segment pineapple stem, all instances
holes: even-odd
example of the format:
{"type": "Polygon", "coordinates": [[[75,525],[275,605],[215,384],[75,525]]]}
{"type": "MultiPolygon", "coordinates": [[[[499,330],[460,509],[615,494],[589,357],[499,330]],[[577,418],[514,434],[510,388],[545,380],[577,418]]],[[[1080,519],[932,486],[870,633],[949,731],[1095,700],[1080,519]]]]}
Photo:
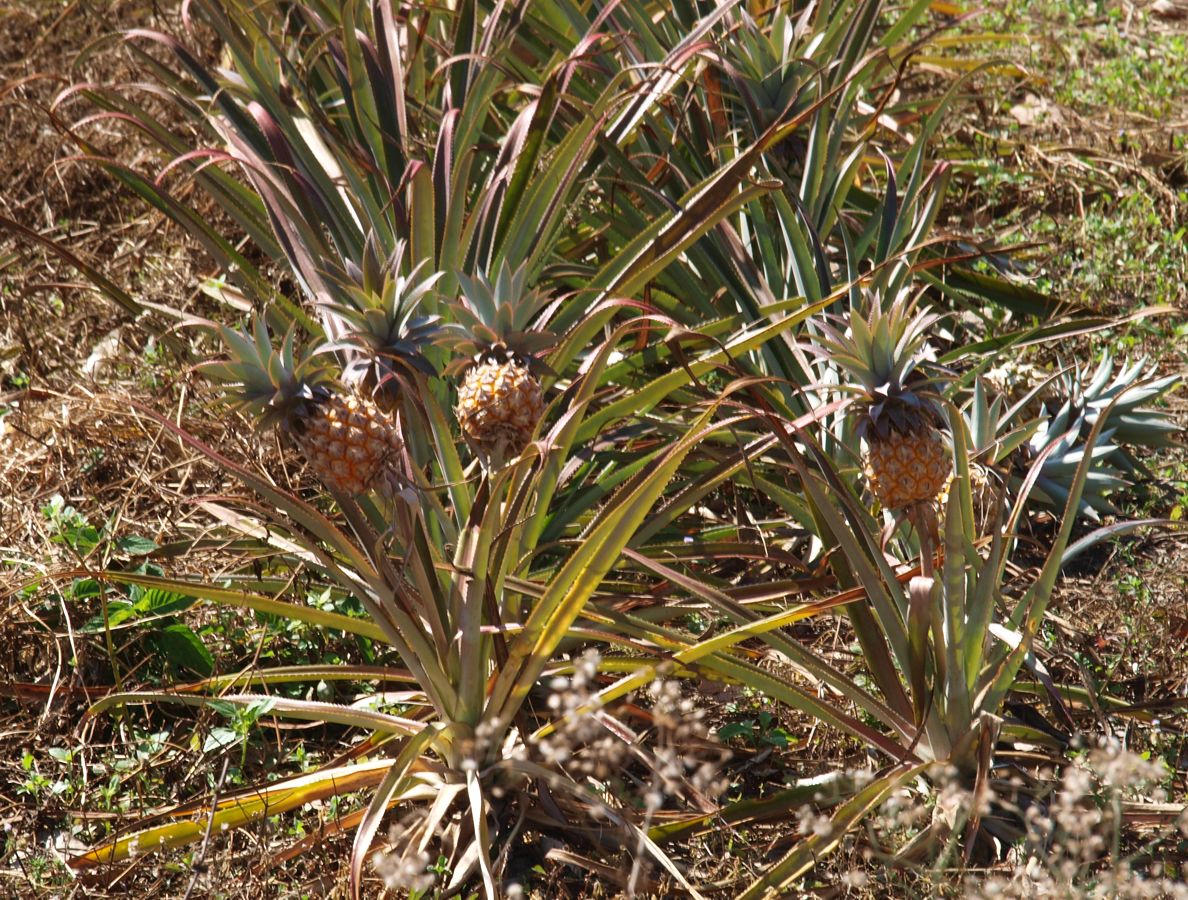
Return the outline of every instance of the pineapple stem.
{"type": "Polygon", "coordinates": [[[906,511],[908,520],[918,533],[920,541],[921,575],[927,578],[935,578],[935,550],[939,543],[939,530],[936,510],[933,501],[921,501],[911,504],[906,511]]]}

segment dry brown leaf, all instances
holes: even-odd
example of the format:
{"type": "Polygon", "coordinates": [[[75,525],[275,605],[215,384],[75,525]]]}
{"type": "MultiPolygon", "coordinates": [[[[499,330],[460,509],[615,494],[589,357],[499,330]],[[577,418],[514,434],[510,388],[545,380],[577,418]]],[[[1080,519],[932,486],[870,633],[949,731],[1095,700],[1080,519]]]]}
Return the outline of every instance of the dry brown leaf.
{"type": "Polygon", "coordinates": [[[1064,121],[1063,114],[1059,106],[1045,98],[1032,94],[1027,94],[1023,102],[1012,107],[1009,111],[1010,115],[1024,127],[1042,124],[1059,124],[1064,121]]]}
{"type": "Polygon", "coordinates": [[[1188,0],[1157,0],[1151,7],[1151,12],[1160,18],[1172,20],[1181,20],[1188,19],[1188,0]]]}

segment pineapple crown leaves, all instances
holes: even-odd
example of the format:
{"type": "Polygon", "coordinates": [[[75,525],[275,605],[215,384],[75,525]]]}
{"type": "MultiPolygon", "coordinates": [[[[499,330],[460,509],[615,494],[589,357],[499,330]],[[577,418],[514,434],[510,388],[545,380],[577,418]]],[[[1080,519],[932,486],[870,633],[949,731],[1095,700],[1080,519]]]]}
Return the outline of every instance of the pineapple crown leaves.
{"type": "Polygon", "coordinates": [[[1180,429],[1164,412],[1142,405],[1156,400],[1175,387],[1179,380],[1177,376],[1155,377],[1145,358],[1121,367],[1115,376],[1113,358],[1107,352],[1091,377],[1087,378],[1079,367],[1074,367],[1062,376],[1058,392],[1060,404],[1031,439],[1028,448],[1033,456],[1055,443],[1055,451],[1045,459],[1042,471],[1045,478],[1063,490],[1069,485],[1076,467],[1086,454],[1092,454],[1098,466],[1089,478],[1080,511],[1088,515],[1088,505],[1111,513],[1114,509],[1104,504],[1104,494],[1126,484],[1121,475],[1133,476],[1144,471],[1141,459],[1125,445],[1153,448],[1166,448],[1180,429]],[[1094,446],[1089,447],[1086,440],[1103,410],[1109,410],[1094,446]]]}
{"type": "Polygon", "coordinates": [[[1157,377],[1144,358],[1115,370],[1115,362],[1107,352],[1092,373],[1078,366],[1062,367],[1036,390],[1052,385],[1054,395],[1033,419],[1020,403],[1007,410],[1002,394],[990,400],[980,379],[965,413],[978,454],[988,464],[1012,462],[1018,471],[1042,457],[1035,495],[1038,501],[1056,510],[1062,509],[1083,459],[1089,454],[1094,462],[1078,505],[1078,514],[1096,522],[1102,513],[1117,514],[1117,508],[1107,499],[1111,493],[1127,486],[1143,465],[1128,445],[1155,448],[1167,446],[1179,429],[1163,411],[1147,407],[1177,385],[1178,376],[1157,377]],[[1087,443],[1098,417],[1104,412],[1107,416],[1092,447],[1087,443]]]}
{"type": "Polygon", "coordinates": [[[1172,436],[1180,432],[1180,428],[1163,412],[1146,405],[1157,401],[1180,383],[1178,375],[1155,377],[1155,367],[1142,358],[1128,365],[1122,364],[1116,374],[1113,357],[1106,351],[1092,376],[1087,378],[1078,365],[1065,372],[1058,390],[1065,400],[1061,410],[1082,420],[1082,433],[1087,434],[1102,411],[1110,409],[1103,431],[1113,431],[1116,441],[1158,448],[1170,446],[1172,436]]]}
{"type": "Polygon", "coordinates": [[[731,43],[729,71],[750,114],[760,127],[768,127],[779,117],[788,114],[814,71],[810,62],[797,56],[795,21],[785,15],[777,16],[771,25],[770,36],[766,35],[745,11],[736,37],[731,43]]]}
{"type": "Polygon", "coordinates": [[[548,294],[536,289],[526,289],[527,267],[523,265],[514,270],[504,260],[493,283],[481,272],[472,277],[461,274],[457,276],[463,295],[449,308],[454,320],[443,327],[438,342],[460,356],[445,369],[450,375],[465,370],[477,359],[490,355],[506,355],[518,358],[536,374],[549,373],[548,366],[535,355],[556,344],[556,335],[541,326],[549,315],[544,310],[549,301],[548,294]]]}
{"type": "Polygon", "coordinates": [[[962,411],[970,437],[972,447],[971,458],[982,464],[991,465],[997,464],[1008,458],[1013,452],[1030,440],[1043,423],[1041,418],[1036,417],[1017,422],[1007,413],[1005,398],[1001,395],[990,396],[983,381],[979,379],[975,382],[973,394],[967,405],[962,411]]]}
{"type": "Polygon", "coordinates": [[[340,280],[342,302],[325,304],[324,308],[339,318],[345,327],[343,337],[320,348],[319,352],[345,352],[350,360],[344,373],[348,380],[374,372],[378,383],[394,368],[433,377],[438,373],[422,352],[438,336],[440,316],[423,314],[422,310],[443,273],[425,274],[423,261],[407,275],[400,274],[405,248],[403,241],[386,260],[381,260],[374,234],[367,239],[360,267],[349,260],[346,265],[347,280],[340,280]]]}
{"type": "Polygon", "coordinates": [[[241,331],[222,325],[217,326],[217,331],[230,357],[230,361],[205,363],[196,367],[204,376],[223,385],[226,390],[226,400],[232,410],[245,412],[253,419],[256,429],[262,431],[277,427],[290,431],[318,403],[328,397],[337,384],[330,367],[312,355],[297,357],[295,327],[290,327],[278,348],[274,347],[264,316],[257,314],[250,327],[241,331]]]}
{"type": "Polygon", "coordinates": [[[936,387],[939,379],[935,373],[925,373],[925,350],[929,328],[942,318],[938,314],[918,309],[915,300],[903,293],[887,307],[878,293],[870,293],[865,313],[855,310],[847,317],[835,319],[837,327],[827,322],[817,322],[818,337],[805,348],[836,366],[855,382],[842,388],[859,395],[863,413],[857,430],[860,437],[872,428],[881,437],[887,436],[889,427],[905,434],[923,420],[935,426],[943,426],[945,420],[938,403],[936,387]]]}

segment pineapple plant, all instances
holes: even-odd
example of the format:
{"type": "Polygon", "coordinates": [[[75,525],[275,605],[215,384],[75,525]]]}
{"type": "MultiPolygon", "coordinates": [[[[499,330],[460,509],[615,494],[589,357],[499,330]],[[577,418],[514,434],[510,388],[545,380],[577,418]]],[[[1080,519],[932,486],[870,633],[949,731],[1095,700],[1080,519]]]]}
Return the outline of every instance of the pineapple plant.
{"type": "Polygon", "coordinates": [[[918,309],[905,292],[885,308],[878,293],[869,295],[867,314],[851,313],[846,333],[824,322],[818,326],[822,336],[813,351],[828,358],[850,382],[845,388],[858,395],[855,435],[867,443],[863,469],[872,493],[884,508],[896,510],[935,500],[946,488],[951,469],[950,457],[942,432],[944,418],[933,381],[920,371],[928,328],[940,317],[918,309]]]}
{"type": "MultiPolygon", "coordinates": [[[[818,97],[814,78],[819,75],[819,68],[811,58],[812,50],[804,45],[794,17],[781,12],[773,13],[769,26],[761,27],[744,11],[739,13],[739,22],[724,50],[732,64],[728,69],[750,136],[757,138],[778,122],[788,120],[804,112],[818,97]]],[[[795,133],[772,147],[767,157],[790,170],[799,168],[803,163],[807,145],[803,133],[795,133]]]]}
{"type": "MultiPolygon", "coordinates": [[[[1038,503],[1056,511],[1064,508],[1081,458],[1091,454],[1096,466],[1089,472],[1079,503],[1077,514],[1098,522],[1101,514],[1115,515],[1120,512],[1108,496],[1149,474],[1141,461],[1145,451],[1170,447],[1181,430],[1166,411],[1151,407],[1181,382],[1178,375],[1158,377],[1144,358],[1118,367],[1107,351],[1093,372],[1076,365],[1043,380],[1038,415],[1027,439],[998,457],[1013,467],[1012,484],[1020,485],[1030,464],[1052,445],[1055,449],[1043,460],[1033,496],[1038,503]],[[1087,444],[1095,423],[1102,415],[1107,416],[1093,446],[1087,444]]],[[[1013,408],[1002,416],[1012,422],[1021,417],[1019,409],[1013,408]]]]}
{"type": "Polygon", "coordinates": [[[517,454],[526,446],[544,412],[545,406],[540,376],[550,371],[537,354],[555,343],[555,335],[539,327],[540,313],[548,298],[543,292],[525,289],[526,268],[513,270],[505,262],[493,284],[482,272],[474,277],[457,276],[463,294],[451,309],[453,321],[444,327],[441,342],[460,357],[446,366],[446,374],[462,376],[455,412],[462,434],[481,456],[489,459],[501,453],[517,454]]]}
{"type": "Polygon", "coordinates": [[[340,386],[320,354],[297,355],[294,329],[288,331],[279,350],[274,348],[263,316],[256,316],[251,334],[218,325],[218,331],[231,358],[228,362],[210,362],[198,367],[206,376],[224,385],[230,407],[252,416],[259,431],[277,429],[290,436],[321,481],[332,489],[352,496],[376,488],[391,491],[398,482],[395,464],[404,446],[395,419],[364,394],[340,386]]]}
{"type": "Polygon", "coordinates": [[[1181,383],[1177,375],[1160,377],[1144,360],[1122,365],[1116,372],[1113,357],[1107,352],[1094,372],[1075,366],[1051,374],[1034,366],[1020,366],[1010,360],[978,379],[963,412],[971,441],[971,482],[976,500],[984,500],[999,483],[1011,494],[1020,490],[1033,464],[1041,466],[1028,500],[1058,513],[1065,508],[1080,461],[1088,454],[1095,460],[1080,496],[1077,515],[1098,522],[1102,514],[1115,515],[1120,512],[1109,496],[1147,475],[1141,460],[1144,450],[1169,447],[1180,430],[1167,412],[1150,406],[1181,383]],[[1099,416],[1107,416],[1092,448],[1087,443],[1099,416]],[[1002,384],[1003,371],[1017,375],[1017,383],[1002,384]],[[990,478],[988,483],[975,477],[980,471],[990,478]]]}

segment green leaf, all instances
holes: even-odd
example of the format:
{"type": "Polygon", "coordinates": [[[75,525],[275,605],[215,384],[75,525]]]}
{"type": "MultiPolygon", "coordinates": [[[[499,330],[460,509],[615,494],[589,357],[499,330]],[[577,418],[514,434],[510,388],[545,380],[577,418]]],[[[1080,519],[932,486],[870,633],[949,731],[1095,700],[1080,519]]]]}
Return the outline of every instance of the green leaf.
{"type": "Polygon", "coordinates": [[[717,736],[720,741],[728,741],[734,738],[749,738],[753,736],[754,728],[755,724],[753,720],[744,720],[739,722],[729,724],[719,727],[717,731],[717,736]]]}
{"type": "Polygon", "coordinates": [[[689,433],[663,454],[658,454],[656,466],[633,479],[601,512],[580,546],[553,579],[545,593],[535,604],[523,630],[510,642],[508,663],[497,675],[487,712],[505,722],[511,721],[549,660],[586,603],[615,563],[692,448],[721,425],[709,425],[718,408],[716,403],[693,424],[689,433]]]}
{"type": "Polygon", "coordinates": [[[196,633],[188,626],[183,623],[174,623],[160,629],[150,635],[149,640],[168,660],[171,664],[181,669],[191,671],[201,676],[208,676],[213,672],[214,664],[213,657],[196,633]]]}
{"type": "MultiPolygon", "coordinates": [[[[70,868],[81,869],[124,861],[135,854],[179,847],[200,840],[209,828],[215,833],[239,827],[331,797],[345,795],[377,785],[392,766],[392,759],[382,758],[335,767],[270,784],[260,784],[220,799],[213,809],[197,804],[188,804],[165,813],[167,822],[110,840],[68,861],[70,868]]],[[[422,788],[421,795],[434,793],[430,789],[422,788]]]]}
{"type": "Polygon", "coordinates": [[[246,735],[226,726],[217,726],[210,729],[202,746],[202,753],[208,753],[231,747],[246,739],[246,735]]]}
{"type": "Polygon", "coordinates": [[[183,611],[194,604],[196,598],[191,595],[153,588],[146,589],[135,604],[135,610],[140,615],[163,615],[183,611]]]}
{"type": "Polygon", "coordinates": [[[223,696],[217,699],[176,693],[143,691],[112,694],[104,697],[88,709],[87,716],[99,715],[109,709],[134,704],[159,703],[166,702],[195,707],[217,707],[230,715],[236,714],[236,707],[247,709],[264,702],[272,702],[270,714],[276,717],[323,723],[333,723],[391,734],[414,734],[422,731],[423,723],[393,715],[328,702],[297,700],[292,698],[246,694],[223,696]]]}
{"type": "Polygon", "coordinates": [[[366,619],[351,617],[310,606],[227,588],[221,588],[201,582],[165,578],[151,575],[120,572],[105,572],[103,578],[108,581],[144,587],[147,594],[158,591],[168,594],[198,598],[222,605],[252,610],[285,619],[296,619],[324,628],[334,629],[383,642],[386,633],[377,625],[366,619]]]}
{"type": "Polygon", "coordinates": [[[113,628],[123,622],[136,617],[136,610],[134,605],[131,601],[119,599],[108,600],[107,607],[107,615],[105,619],[103,612],[98,613],[86,622],[79,630],[83,633],[91,634],[104,632],[109,627],[113,628]]]}
{"type": "Polygon", "coordinates": [[[150,539],[140,536],[132,535],[117,539],[116,546],[120,552],[130,556],[135,556],[146,555],[153,552],[157,549],[157,544],[150,539]]]}

